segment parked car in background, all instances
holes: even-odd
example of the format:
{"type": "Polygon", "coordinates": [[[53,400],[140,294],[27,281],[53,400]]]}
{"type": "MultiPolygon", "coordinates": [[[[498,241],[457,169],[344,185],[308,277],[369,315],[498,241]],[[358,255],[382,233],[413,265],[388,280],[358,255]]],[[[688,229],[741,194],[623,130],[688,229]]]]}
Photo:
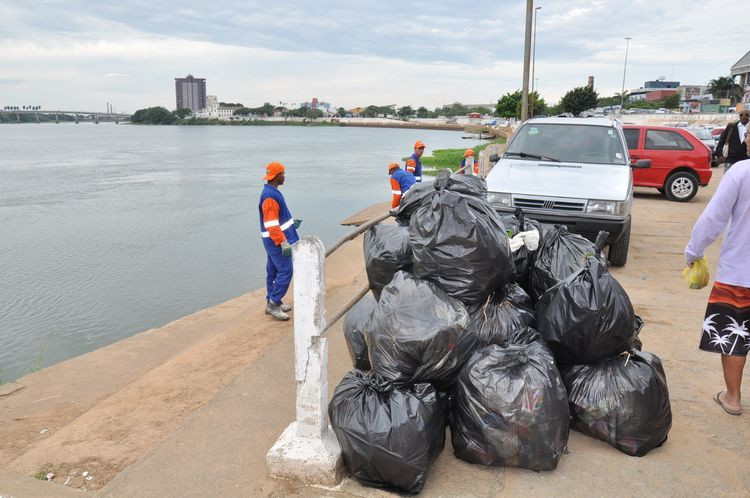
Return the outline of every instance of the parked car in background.
{"type": "Polygon", "coordinates": [[[626,265],[631,229],[632,187],[631,167],[648,168],[650,162],[646,160],[630,164],[620,121],[611,119],[581,118],[557,118],[529,119],[515,131],[501,157],[493,156],[491,161],[496,163],[487,177],[488,201],[500,213],[512,213],[520,207],[528,217],[546,223],[567,225],[569,230],[593,240],[601,229],[610,233],[607,242],[609,246],[608,258],[613,267],[626,265]]]}
{"type": "Polygon", "coordinates": [[[656,188],[671,201],[685,202],[691,200],[697,193],[700,186],[707,186],[712,176],[711,165],[711,150],[696,137],[685,129],[660,126],[634,125],[625,125],[624,132],[631,161],[646,159],[651,160],[651,168],[633,170],[633,185],[656,188]]]}
{"type": "Polygon", "coordinates": [[[687,127],[686,130],[697,138],[705,145],[709,148],[712,154],[711,164],[712,168],[718,166],[718,162],[713,156],[716,146],[717,140],[711,135],[710,131],[703,127],[687,127]]]}
{"type": "Polygon", "coordinates": [[[711,128],[710,132],[716,143],[720,140],[720,137],[723,132],[725,128],[725,126],[717,126],[711,128]]]}

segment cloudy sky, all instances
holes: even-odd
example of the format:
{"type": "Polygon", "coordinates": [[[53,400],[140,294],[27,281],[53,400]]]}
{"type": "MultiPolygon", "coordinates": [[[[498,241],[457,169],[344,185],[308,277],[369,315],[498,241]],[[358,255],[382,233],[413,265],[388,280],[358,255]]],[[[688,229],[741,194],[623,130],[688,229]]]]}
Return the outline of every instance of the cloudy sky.
{"type": "MultiPolygon", "coordinates": [[[[104,110],[107,101],[123,112],[154,105],[175,108],[173,78],[189,74],[207,79],[207,93],[251,106],[310,100],[314,96],[340,107],[393,104],[434,107],[453,102],[490,103],[504,93],[521,87],[525,0],[455,2],[370,0],[267,1],[59,0],[0,0],[0,105],[38,105],[75,110],[104,110]]],[[[710,79],[729,73],[729,67],[750,49],[744,29],[731,30],[726,2],[670,0],[535,0],[539,9],[536,58],[537,88],[547,101],[556,102],[568,89],[585,84],[588,75],[596,76],[595,86],[602,96],[621,90],[626,36],[631,36],[626,87],[637,87],[660,76],[692,84],[705,84],[710,79]]]]}

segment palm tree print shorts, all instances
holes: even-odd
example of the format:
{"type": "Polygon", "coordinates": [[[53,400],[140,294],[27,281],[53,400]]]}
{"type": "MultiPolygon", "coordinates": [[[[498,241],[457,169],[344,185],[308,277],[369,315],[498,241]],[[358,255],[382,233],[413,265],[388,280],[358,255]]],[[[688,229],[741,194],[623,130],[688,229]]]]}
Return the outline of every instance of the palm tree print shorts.
{"type": "Polygon", "coordinates": [[[750,288],[715,282],[709,298],[701,336],[700,349],[707,351],[729,355],[746,356],[750,350],[750,288]]]}

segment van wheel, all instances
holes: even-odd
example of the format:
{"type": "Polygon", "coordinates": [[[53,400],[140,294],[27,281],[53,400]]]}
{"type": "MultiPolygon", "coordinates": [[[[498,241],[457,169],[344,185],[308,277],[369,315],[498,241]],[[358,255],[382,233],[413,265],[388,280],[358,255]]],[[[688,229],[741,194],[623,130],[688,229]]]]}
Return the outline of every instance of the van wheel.
{"type": "Polygon", "coordinates": [[[679,202],[686,202],[692,199],[697,194],[698,188],[698,179],[691,173],[683,171],[672,174],[668,177],[664,185],[665,194],[669,200],[679,202]]]}
{"type": "Polygon", "coordinates": [[[631,221],[628,221],[625,227],[622,235],[617,243],[610,245],[609,249],[608,258],[611,265],[617,267],[625,266],[628,256],[631,227],[631,221]]]}

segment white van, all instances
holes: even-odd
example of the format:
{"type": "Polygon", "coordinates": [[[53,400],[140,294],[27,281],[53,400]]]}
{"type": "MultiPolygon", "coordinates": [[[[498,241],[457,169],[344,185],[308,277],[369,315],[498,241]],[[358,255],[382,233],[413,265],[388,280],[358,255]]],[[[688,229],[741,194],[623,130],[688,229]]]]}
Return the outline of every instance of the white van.
{"type": "Polygon", "coordinates": [[[488,200],[499,212],[512,213],[519,207],[530,217],[544,223],[567,225],[570,231],[594,240],[599,230],[608,230],[609,260],[613,266],[624,266],[627,260],[631,227],[631,211],[633,195],[631,167],[650,168],[650,160],[641,160],[631,166],[621,124],[615,119],[597,118],[537,118],[524,122],[510,139],[502,156],[490,158],[496,163],[487,177],[488,200]]]}

